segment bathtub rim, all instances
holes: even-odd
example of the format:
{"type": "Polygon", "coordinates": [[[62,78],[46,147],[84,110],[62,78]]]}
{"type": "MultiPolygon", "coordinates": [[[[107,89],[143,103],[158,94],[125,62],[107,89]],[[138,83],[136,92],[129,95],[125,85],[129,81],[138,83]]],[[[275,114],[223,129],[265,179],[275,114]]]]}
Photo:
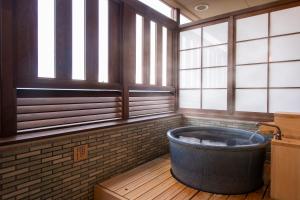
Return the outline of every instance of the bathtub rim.
{"type": "Polygon", "coordinates": [[[167,135],[169,142],[173,142],[180,145],[184,145],[186,147],[201,149],[218,150],[238,151],[243,150],[251,150],[264,149],[268,143],[268,141],[263,135],[258,132],[256,132],[263,142],[262,143],[258,143],[246,145],[225,146],[217,146],[201,144],[192,143],[188,143],[184,141],[177,139],[173,134],[183,131],[199,131],[207,129],[210,130],[208,129],[219,131],[217,130],[224,131],[232,131],[253,134],[254,132],[236,128],[231,128],[208,126],[183,126],[185,127],[180,127],[173,129],[171,129],[167,131],[167,135]]]}

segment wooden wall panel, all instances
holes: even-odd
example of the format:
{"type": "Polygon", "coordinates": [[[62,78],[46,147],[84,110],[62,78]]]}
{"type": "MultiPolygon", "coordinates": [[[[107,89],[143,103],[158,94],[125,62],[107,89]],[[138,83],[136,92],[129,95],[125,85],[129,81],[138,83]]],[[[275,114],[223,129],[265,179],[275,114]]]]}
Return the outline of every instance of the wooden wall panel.
{"type": "Polygon", "coordinates": [[[14,77],[14,54],[15,56],[14,47],[14,5],[13,1],[9,0],[1,0],[0,15],[1,26],[0,37],[0,47],[1,51],[0,58],[0,72],[0,83],[1,89],[0,100],[1,104],[0,104],[2,115],[0,125],[1,123],[0,137],[12,136],[12,135],[16,134],[16,99],[14,77]]]}
{"type": "Polygon", "coordinates": [[[62,80],[71,80],[72,78],[72,0],[56,0],[56,43],[55,47],[56,51],[56,78],[62,80]]]}
{"type": "Polygon", "coordinates": [[[98,0],[90,0],[86,1],[86,81],[91,82],[98,82],[98,0]]]}
{"type": "Polygon", "coordinates": [[[16,28],[15,43],[16,47],[15,48],[15,62],[17,73],[16,85],[22,87],[22,82],[25,78],[25,80],[32,80],[37,78],[38,71],[37,44],[37,0],[29,0],[25,1],[15,1],[15,30],[16,28]]]}

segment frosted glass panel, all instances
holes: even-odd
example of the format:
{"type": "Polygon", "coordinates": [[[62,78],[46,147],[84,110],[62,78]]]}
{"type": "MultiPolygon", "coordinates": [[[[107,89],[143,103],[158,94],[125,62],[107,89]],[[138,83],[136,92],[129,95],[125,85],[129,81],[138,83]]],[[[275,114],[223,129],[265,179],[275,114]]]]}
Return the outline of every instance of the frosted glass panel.
{"type": "Polygon", "coordinates": [[[263,62],[267,62],[268,58],[268,43],[267,39],[260,39],[262,40],[258,40],[246,42],[237,43],[236,46],[236,64],[247,64],[263,62]]]}
{"type": "Polygon", "coordinates": [[[227,88],[227,67],[224,67],[220,68],[209,68],[203,69],[203,88],[227,88]]]}
{"type": "Polygon", "coordinates": [[[200,69],[198,70],[181,70],[180,73],[180,88],[200,88],[201,86],[201,71],[200,69]]]}
{"type": "Polygon", "coordinates": [[[197,29],[190,30],[181,32],[180,35],[180,50],[192,48],[201,47],[201,28],[197,28],[197,29]]]}
{"type": "Polygon", "coordinates": [[[179,107],[182,108],[196,108],[200,109],[201,104],[200,97],[201,99],[200,90],[180,90],[179,95],[179,107]]]}
{"type": "Polygon", "coordinates": [[[268,35],[268,14],[261,14],[263,15],[258,15],[237,20],[236,23],[236,35],[237,41],[253,39],[258,38],[267,37],[268,35]]]}
{"type": "Polygon", "coordinates": [[[53,78],[55,77],[55,64],[54,60],[55,48],[54,50],[55,42],[54,30],[55,22],[55,16],[54,18],[55,10],[55,2],[52,0],[39,0],[38,3],[38,77],[42,77],[53,78]]]}
{"type": "Polygon", "coordinates": [[[237,89],[236,92],[236,111],[259,112],[267,112],[267,90],[265,89],[237,89]]]}
{"type": "Polygon", "coordinates": [[[109,81],[108,78],[108,67],[109,63],[108,59],[109,55],[108,54],[109,46],[108,42],[109,38],[108,34],[109,24],[108,26],[109,18],[108,20],[109,15],[108,12],[109,7],[108,6],[109,0],[101,0],[100,2],[99,0],[98,11],[98,24],[100,28],[98,29],[99,33],[98,47],[99,51],[98,54],[98,58],[99,64],[98,62],[99,74],[98,76],[99,82],[103,82],[107,83],[109,81]]]}
{"type": "Polygon", "coordinates": [[[239,88],[244,88],[263,87],[267,87],[267,66],[266,64],[262,64],[261,65],[257,65],[237,66],[236,69],[236,87],[239,88]]]}
{"type": "Polygon", "coordinates": [[[153,86],[156,82],[156,26],[157,26],[155,22],[151,21],[150,24],[150,84],[153,84],[153,86]]]}
{"type": "Polygon", "coordinates": [[[203,48],[203,67],[220,66],[227,66],[227,56],[228,58],[227,51],[227,45],[220,45],[222,46],[217,46],[205,48],[203,48]]]}
{"type": "Polygon", "coordinates": [[[202,105],[203,109],[222,110],[227,110],[227,90],[225,89],[204,89],[203,92],[203,103],[202,105]]]}
{"type": "Polygon", "coordinates": [[[278,112],[300,112],[300,89],[271,89],[270,92],[270,104],[269,102],[270,107],[269,109],[271,113],[278,112]]]}
{"type": "Polygon", "coordinates": [[[286,62],[282,63],[274,63],[270,64],[270,87],[300,87],[300,62],[286,62]]]}
{"type": "Polygon", "coordinates": [[[79,0],[72,0],[72,79],[83,80],[85,79],[85,1],[79,0]]]}
{"type": "Polygon", "coordinates": [[[227,43],[228,41],[228,22],[224,22],[224,23],[217,24],[215,25],[207,26],[203,28],[203,46],[214,45],[227,43]]]}
{"type": "Polygon", "coordinates": [[[138,84],[142,83],[142,73],[143,55],[143,21],[143,17],[139,15],[136,15],[136,83],[138,84]]]}
{"type": "Polygon", "coordinates": [[[271,33],[272,37],[274,35],[286,34],[289,33],[300,32],[300,6],[296,7],[283,10],[280,10],[275,12],[271,12],[271,33]]]}
{"type": "Polygon", "coordinates": [[[201,49],[194,49],[196,50],[191,50],[181,51],[180,54],[180,67],[181,69],[194,68],[200,68],[201,66],[201,49]]]}
{"type": "Polygon", "coordinates": [[[300,59],[300,34],[296,34],[298,35],[291,35],[279,37],[271,38],[270,47],[270,60],[273,61],[278,61],[293,60],[300,59]]]}

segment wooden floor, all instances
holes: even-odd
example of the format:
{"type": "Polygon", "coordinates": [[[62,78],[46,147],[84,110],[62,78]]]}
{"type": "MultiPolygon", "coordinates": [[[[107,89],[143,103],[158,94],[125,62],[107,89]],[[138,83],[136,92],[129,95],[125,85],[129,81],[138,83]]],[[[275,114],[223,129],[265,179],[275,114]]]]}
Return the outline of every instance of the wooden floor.
{"type": "Polygon", "coordinates": [[[171,175],[170,170],[170,161],[168,155],[161,157],[120,175],[114,177],[101,183],[95,187],[95,200],[119,200],[117,199],[126,200],[173,200],[270,200],[269,193],[269,186],[267,185],[256,191],[248,194],[240,195],[218,195],[195,190],[184,185],[175,180],[171,175]]]}

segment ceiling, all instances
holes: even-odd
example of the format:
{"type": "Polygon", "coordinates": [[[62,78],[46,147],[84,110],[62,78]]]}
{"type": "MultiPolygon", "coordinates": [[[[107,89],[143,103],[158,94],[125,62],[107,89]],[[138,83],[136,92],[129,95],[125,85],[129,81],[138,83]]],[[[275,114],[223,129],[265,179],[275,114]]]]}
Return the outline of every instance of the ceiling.
{"type": "Polygon", "coordinates": [[[279,0],[162,0],[171,6],[175,8],[180,8],[182,14],[183,14],[189,18],[194,21],[195,20],[202,19],[222,14],[247,8],[264,4],[277,1],[279,0]],[[209,8],[206,10],[201,12],[194,10],[194,7],[201,3],[205,3],[209,5],[209,8]]]}

